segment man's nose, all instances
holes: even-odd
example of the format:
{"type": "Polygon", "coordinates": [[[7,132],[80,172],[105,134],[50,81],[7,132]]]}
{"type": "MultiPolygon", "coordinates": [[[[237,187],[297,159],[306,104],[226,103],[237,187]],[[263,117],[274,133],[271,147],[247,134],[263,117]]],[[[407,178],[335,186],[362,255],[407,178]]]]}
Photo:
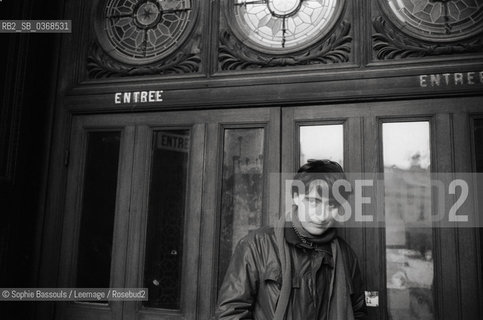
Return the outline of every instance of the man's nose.
{"type": "Polygon", "coordinates": [[[314,220],[320,220],[315,222],[320,222],[325,221],[328,217],[329,212],[328,207],[329,206],[324,203],[315,208],[314,216],[314,220]]]}

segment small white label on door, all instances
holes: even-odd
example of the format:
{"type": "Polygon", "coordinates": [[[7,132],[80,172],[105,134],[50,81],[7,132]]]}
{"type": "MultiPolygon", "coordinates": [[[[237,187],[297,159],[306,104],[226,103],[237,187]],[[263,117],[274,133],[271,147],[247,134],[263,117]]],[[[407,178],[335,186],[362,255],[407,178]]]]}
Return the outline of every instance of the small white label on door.
{"type": "Polygon", "coordinates": [[[378,307],[379,305],[379,300],[378,291],[365,291],[365,296],[366,306],[371,307],[378,307]]]}

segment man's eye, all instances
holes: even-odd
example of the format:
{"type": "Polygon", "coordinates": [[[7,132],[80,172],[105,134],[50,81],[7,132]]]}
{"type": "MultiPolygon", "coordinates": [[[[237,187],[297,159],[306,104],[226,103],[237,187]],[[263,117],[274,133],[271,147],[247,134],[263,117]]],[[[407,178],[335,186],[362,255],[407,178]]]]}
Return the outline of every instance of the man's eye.
{"type": "Polygon", "coordinates": [[[317,205],[319,202],[319,200],[314,198],[309,198],[308,200],[309,204],[313,205],[317,205]]]}

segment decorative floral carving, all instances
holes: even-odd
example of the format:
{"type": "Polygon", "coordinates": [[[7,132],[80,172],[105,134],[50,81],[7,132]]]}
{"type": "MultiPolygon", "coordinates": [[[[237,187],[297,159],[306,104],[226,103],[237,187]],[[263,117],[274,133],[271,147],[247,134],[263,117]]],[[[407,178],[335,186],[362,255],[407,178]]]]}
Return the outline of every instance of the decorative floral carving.
{"type": "Polygon", "coordinates": [[[379,16],[373,20],[373,25],[376,32],[373,36],[373,48],[379,60],[402,59],[410,57],[419,57],[474,52],[483,48],[483,41],[481,37],[471,41],[448,44],[443,44],[427,43],[413,39],[401,33],[396,31],[389,27],[383,17],[379,16]]]}
{"type": "Polygon", "coordinates": [[[220,36],[219,63],[221,70],[237,70],[272,67],[278,67],[298,65],[325,64],[349,62],[351,48],[352,38],[350,34],[351,25],[344,21],[330,37],[324,42],[320,43],[305,51],[279,56],[270,55],[255,51],[247,47],[227,30],[223,31],[220,36]]]}
{"type": "Polygon", "coordinates": [[[194,73],[200,71],[201,59],[198,46],[199,41],[194,41],[194,44],[188,52],[183,51],[179,51],[169,58],[153,64],[137,66],[129,65],[119,62],[112,58],[103,51],[96,42],[90,48],[87,61],[87,67],[89,78],[98,79],[117,77],[148,75],[158,75],[194,73]]]}

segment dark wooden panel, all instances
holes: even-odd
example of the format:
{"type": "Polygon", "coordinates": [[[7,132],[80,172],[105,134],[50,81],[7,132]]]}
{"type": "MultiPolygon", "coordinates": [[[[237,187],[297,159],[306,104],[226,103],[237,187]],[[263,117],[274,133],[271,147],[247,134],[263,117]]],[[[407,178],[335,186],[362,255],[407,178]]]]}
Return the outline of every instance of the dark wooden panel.
{"type": "MultiPolygon", "coordinates": [[[[379,307],[368,307],[368,311],[369,319],[373,320],[386,319],[387,309],[385,271],[385,243],[384,239],[385,235],[383,228],[373,226],[364,228],[364,243],[365,243],[363,264],[364,264],[367,291],[378,291],[379,295],[379,307]]],[[[379,141],[380,133],[378,120],[369,113],[362,120],[363,139],[362,144],[362,166],[363,172],[367,173],[366,178],[377,179],[377,174],[380,170],[380,148],[379,141]]],[[[365,213],[372,213],[377,212],[376,204],[372,203],[365,206],[365,213]]],[[[374,200],[377,191],[374,187],[369,195],[374,200]]]]}
{"type": "MultiPolygon", "coordinates": [[[[347,173],[358,173],[363,172],[363,161],[362,157],[363,151],[363,120],[359,117],[350,117],[345,121],[344,126],[345,143],[344,150],[345,163],[344,166],[347,173]]],[[[367,272],[365,263],[362,263],[367,260],[365,249],[366,247],[365,230],[362,228],[349,227],[351,228],[344,228],[345,233],[344,237],[355,252],[359,260],[359,263],[364,283],[366,283],[367,272]]]]}
{"type": "MultiPolygon", "coordinates": [[[[481,276],[481,250],[478,244],[478,230],[475,225],[458,230],[458,246],[460,265],[459,271],[461,286],[461,296],[460,300],[462,305],[462,319],[477,319],[481,318],[480,307],[483,297],[483,292],[480,292],[481,276]]],[[[455,172],[472,172],[471,140],[471,128],[470,119],[468,114],[456,112],[453,116],[454,149],[455,172]]],[[[474,184],[470,181],[469,182],[472,190],[469,197],[460,210],[463,212],[469,212],[474,215],[478,215],[477,203],[475,197],[477,196],[473,189],[474,184]]]]}
{"type": "Polygon", "coordinates": [[[274,225],[279,218],[281,213],[281,181],[277,173],[281,172],[281,138],[281,108],[271,108],[270,113],[270,120],[268,124],[267,143],[267,151],[266,155],[267,159],[267,167],[265,170],[269,183],[265,183],[265,188],[267,197],[268,225],[274,225]]]}
{"type": "Polygon", "coordinates": [[[202,276],[198,285],[198,295],[200,303],[198,310],[199,314],[197,319],[210,319],[213,314],[217,299],[217,294],[216,289],[219,287],[216,281],[217,269],[214,264],[218,261],[214,257],[218,250],[217,242],[214,237],[218,232],[218,228],[217,224],[218,220],[216,213],[218,209],[217,200],[219,178],[220,172],[218,164],[219,153],[215,151],[221,148],[221,144],[219,140],[219,129],[217,123],[207,124],[206,133],[206,141],[210,141],[210,148],[206,148],[204,154],[205,164],[204,171],[208,173],[204,179],[203,183],[202,206],[202,217],[200,251],[200,271],[202,276]]]}
{"type": "MultiPolygon", "coordinates": [[[[453,228],[437,228],[434,233],[434,237],[436,246],[434,261],[435,261],[435,272],[436,306],[438,311],[435,316],[439,319],[461,319],[461,289],[458,271],[460,262],[458,259],[458,238],[457,230],[453,228]]],[[[452,158],[454,150],[451,118],[449,114],[437,114],[432,123],[432,135],[431,139],[432,147],[432,172],[453,172],[454,168],[452,158]]]]}

